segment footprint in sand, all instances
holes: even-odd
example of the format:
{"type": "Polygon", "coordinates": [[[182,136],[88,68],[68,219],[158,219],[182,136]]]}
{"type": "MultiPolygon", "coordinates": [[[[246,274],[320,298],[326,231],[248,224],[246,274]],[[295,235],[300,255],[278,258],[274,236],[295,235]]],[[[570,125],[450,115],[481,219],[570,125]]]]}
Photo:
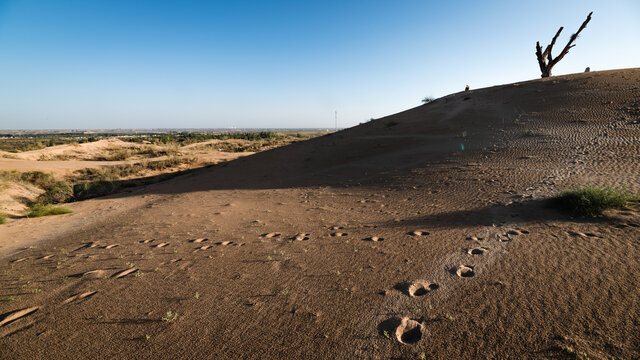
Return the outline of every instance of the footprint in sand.
{"type": "Polygon", "coordinates": [[[206,250],[212,247],[211,245],[204,245],[202,246],[197,248],[192,252],[195,253],[202,250],[206,250]]]}
{"type": "Polygon", "coordinates": [[[197,239],[196,239],[189,241],[195,243],[199,243],[204,242],[209,240],[206,238],[199,238],[197,239]]]}
{"type": "Polygon", "coordinates": [[[93,248],[98,246],[99,245],[95,242],[88,242],[90,243],[86,243],[82,246],[72,251],[78,251],[82,249],[89,248],[93,248]]]}
{"type": "Polygon", "coordinates": [[[513,229],[507,231],[506,235],[518,235],[529,234],[529,232],[525,230],[513,229]]]}
{"type": "Polygon", "coordinates": [[[44,260],[52,258],[55,255],[50,254],[52,255],[46,255],[39,258],[39,260],[44,260]]]}
{"type": "Polygon", "coordinates": [[[496,234],[495,236],[497,241],[502,242],[509,242],[513,240],[510,235],[507,234],[507,235],[496,234]]]}
{"type": "Polygon", "coordinates": [[[268,238],[275,238],[281,236],[281,233],[273,232],[269,233],[266,233],[261,235],[261,237],[268,238]]]}
{"type": "Polygon", "coordinates": [[[118,244],[113,244],[109,245],[102,247],[105,249],[109,249],[114,248],[118,246],[118,244]]]}
{"type": "Polygon", "coordinates": [[[94,270],[86,272],[81,274],[81,277],[88,278],[92,278],[96,279],[103,278],[107,275],[109,271],[107,270],[97,269],[99,270],[94,270]]]}
{"type": "Polygon", "coordinates": [[[139,242],[141,243],[145,243],[144,244],[153,242],[155,240],[153,239],[149,239],[145,240],[139,242]]]}
{"type": "Polygon", "coordinates": [[[473,236],[471,236],[467,238],[467,240],[476,241],[482,241],[484,238],[473,236]]]}
{"type": "Polygon", "coordinates": [[[12,263],[17,263],[22,262],[30,258],[28,257],[24,257],[26,258],[20,258],[12,261],[12,263]]]}
{"type": "Polygon", "coordinates": [[[427,231],[423,230],[415,230],[407,233],[412,236],[426,236],[431,234],[427,231]]]}
{"type": "Polygon", "coordinates": [[[456,270],[456,274],[460,277],[472,277],[475,275],[474,268],[473,266],[465,265],[459,265],[456,270]]]}
{"type": "Polygon", "coordinates": [[[414,297],[423,296],[427,294],[431,291],[439,288],[439,285],[437,284],[422,280],[418,280],[411,283],[410,284],[407,289],[409,296],[414,297]]]}
{"type": "Polygon", "coordinates": [[[310,234],[306,233],[299,233],[292,237],[292,240],[298,241],[302,241],[309,240],[310,238],[310,234]]]}
{"type": "Polygon", "coordinates": [[[86,292],[69,297],[69,298],[62,302],[62,304],[68,304],[77,300],[79,300],[90,297],[96,294],[98,292],[96,291],[89,291],[91,292],[86,292]]]}
{"type": "Polygon", "coordinates": [[[328,228],[330,229],[328,230],[341,230],[345,228],[342,226],[332,226],[328,228]]]}
{"type": "Polygon", "coordinates": [[[4,326],[21,318],[32,314],[39,310],[40,307],[36,306],[37,307],[32,307],[11,312],[0,315],[0,327],[4,326]]]}
{"type": "Polygon", "coordinates": [[[412,344],[420,341],[422,337],[426,330],[423,324],[417,321],[411,319],[406,317],[401,320],[400,326],[399,324],[396,330],[395,334],[398,341],[403,344],[412,344]]]}
{"type": "Polygon", "coordinates": [[[591,233],[584,233],[577,231],[569,231],[568,234],[572,236],[585,237],[598,237],[598,235],[591,233]]]}
{"type": "Polygon", "coordinates": [[[214,244],[221,246],[226,246],[234,243],[231,241],[223,241],[221,242],[217,242],[214,244]]]}
{"type": "Polygon", "coordinates": [[[380,237],[375,236],[371,236],[369,237],[368,237],[362,240],[377,242],[382,241],[385,239],[380,237]]]}
{"type": "Polygon", "coordinates": [[[335,232],[330,234],[333,237],[341,237],[349,235],[346,233],[339,232],[335,232]]]}
{"type": "Polygon", "coordinates": [[[165,246],[169,245],[169,243],[163,242],[161,243],[160,243],[154,246],[154,247],[159,248],[165,247],[165,246]]]}
{"type": "Polygon", "coordinates": [[[467,249],[467,254],[472,255],[484,255],[488,250],[488,249],[480,247],[475,247],[477,248],[471,248],[467,249]]]}
{"type": "Polygon", "coordinates": [[[117,279],[120,278],[124,277],[134,272],[138,271],[138,269],[134,267],[133,268],[127,269],[119,272],[113,275],[112,277],[117,279]]]}

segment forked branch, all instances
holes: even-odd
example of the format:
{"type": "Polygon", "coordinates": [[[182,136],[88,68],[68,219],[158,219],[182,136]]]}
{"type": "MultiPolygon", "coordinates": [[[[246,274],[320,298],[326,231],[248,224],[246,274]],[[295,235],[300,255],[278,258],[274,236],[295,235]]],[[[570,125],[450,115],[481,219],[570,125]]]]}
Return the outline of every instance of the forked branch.
{"type": "Polygon", "coordinates": [[[580,33],[586,26],[590,20],[593,12],[590,12],[576,33],[572,34],[568,42],[559,55],[554,58],[551,53],[556,41],[563,29],[561,26],[549,44],[543,52],[539,42],[536,43],[536,55],[541,72],[541,77],[547,77],[551,76],[551,69],[568,53],[571,48],[575,46],[573,43],[577,38],[580,33]]]}

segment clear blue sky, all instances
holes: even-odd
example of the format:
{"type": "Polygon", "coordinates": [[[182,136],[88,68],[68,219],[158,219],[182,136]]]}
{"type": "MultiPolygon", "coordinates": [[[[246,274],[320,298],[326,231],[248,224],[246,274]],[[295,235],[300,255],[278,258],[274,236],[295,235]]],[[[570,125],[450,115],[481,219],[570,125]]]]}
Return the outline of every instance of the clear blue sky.
{"type": "Polygon", "coordinates": [[[581,72],[589,65],[593,70],[640,67],[640,1],[557,1],[412,1],[406,0],[230,1],[20,0],[0,0],[0,129],[33,128],[264,127],[333,127],[334,110],[338,110],[340,127],[346,127],[419,105],[424,96],[438,97],[462,90],[467,83],[474,89],[540,77],[534,53],[536,39],[546,46],[560,25],[566,27],[556,46],[557,53],[591,10],[594,17],[566,58],[556,66],[554,74],[581,72]]]}

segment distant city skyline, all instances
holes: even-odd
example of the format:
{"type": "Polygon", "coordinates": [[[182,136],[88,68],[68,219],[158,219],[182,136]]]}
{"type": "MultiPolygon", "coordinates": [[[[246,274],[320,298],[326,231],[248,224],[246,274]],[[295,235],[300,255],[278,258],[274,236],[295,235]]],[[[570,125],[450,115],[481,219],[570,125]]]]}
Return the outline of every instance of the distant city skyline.
{"type": "Polygon", "coordinates": [[[227,128],[333,128],[337,109],[338,127],[343,128],[418,106],[424,96],[439,97],[463,90],[466,84],[472,89],[540,78],[535,52],[535,41],[546,47],[560,26],[565,27],[554,49],[557,55],[591,10],[594,16],[567,56],[554,69],[554,75],[582,72],[588,66],[592,71],[640,67],[640,2],[635,0],[609,2],[586,0],[521,2],[501,1],[457,1],[437,2],[415,1],[210,1],[22,1],[0,0],[0,129],[227,128]]]}

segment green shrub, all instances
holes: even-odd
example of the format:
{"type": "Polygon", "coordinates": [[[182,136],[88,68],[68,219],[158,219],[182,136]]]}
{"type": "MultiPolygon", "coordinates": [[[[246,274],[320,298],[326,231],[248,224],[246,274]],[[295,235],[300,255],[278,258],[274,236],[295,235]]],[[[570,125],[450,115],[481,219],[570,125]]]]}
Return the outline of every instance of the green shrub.
{"type": "Polygon", "coordinates": [[[56,182],[52,174],[39,171],[28,171],[30,172],[25,172],[21,174],[21,180],[32,184],[45,190],[56,186],[56,182]]]}
{"type": "Polygon", "coordinates": [[[65,214],[73,212],[69,209],[64,207],[51,205],[51,204],[34,204],[29,207],[29,213],[25,216],[30,217],[37,217],[55,215],[65,214]]]}
{"type": "Polygon", "coordinates": [[[5,223],[7,218],[6,214],[5,214],[1,212],[0,213],[0,224],[4,224],[5,223]]]}
{"type": "Polygon", "coordinates": [[[0,180],[9,181],[20,181],[21,179],[21,173],[15,170],[8,171],[4,170],[6,171],[0,171],[0,180]]]}
{"type": "Polygon", "coordinates": [[[71,186],[67,183],[63,181],[57,181],[54,185],[49,188],[42,194],[38,196],[34,202],[41,204],[54,204],[68,202],[73,199],[73,190],[71,186]]]}
{"type": "Polygon", "coordinates": [[[73,190],[73,195],[76,200],[82,200],[94,197],[110,194],[116,191],[119,187],[114,182],[106,180],[95,180],[93,181],[87,182],[74,185],[73,190]]]}
{"type": "Polygon", "coordinates": [[[601,216],[603,211],[607,209],[621,209],[627,207],[630,203],[638,201],[638,197],[632,193],[609,186],[600,187],[593,185],[586,185],[565,191],[552,199],[552,204],[556,207],[570,212],[575,215],[591,217],[601,216]]]}

